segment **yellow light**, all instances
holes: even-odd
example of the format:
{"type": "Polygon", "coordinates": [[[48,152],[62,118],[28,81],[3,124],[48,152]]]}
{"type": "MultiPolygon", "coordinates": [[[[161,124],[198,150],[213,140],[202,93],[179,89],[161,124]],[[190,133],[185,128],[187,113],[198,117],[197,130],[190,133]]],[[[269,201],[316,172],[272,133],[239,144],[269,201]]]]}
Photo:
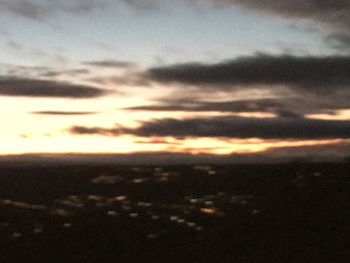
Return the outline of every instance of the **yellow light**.
{"type": "Polygon", "coordinates": [[[116,196],[115,199],[116,201],[121,202],[126,200],[128,198],[125,196],[116,196]]]}
{"type": "Polygon", "coordinates": [[[215,213],[217,211],[213,208],[201,208],[200,211],[205,214],[211,215],[215,213]]]}

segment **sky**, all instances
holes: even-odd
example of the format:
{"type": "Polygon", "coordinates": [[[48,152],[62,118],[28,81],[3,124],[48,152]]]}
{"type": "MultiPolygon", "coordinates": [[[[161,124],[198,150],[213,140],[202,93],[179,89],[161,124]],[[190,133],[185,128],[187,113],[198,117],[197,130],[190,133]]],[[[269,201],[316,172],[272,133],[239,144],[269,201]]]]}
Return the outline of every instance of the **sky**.
{"type": "Polygon", "coordinates": [[[121,154],[133,156],[171,156],[191,159],[197,156],[231,161],[312,158],[341,159],[350,156],[350,3],[345,0],[154,0],[0,0],[0,122],[0,155],[43,154],[121,154]]]}

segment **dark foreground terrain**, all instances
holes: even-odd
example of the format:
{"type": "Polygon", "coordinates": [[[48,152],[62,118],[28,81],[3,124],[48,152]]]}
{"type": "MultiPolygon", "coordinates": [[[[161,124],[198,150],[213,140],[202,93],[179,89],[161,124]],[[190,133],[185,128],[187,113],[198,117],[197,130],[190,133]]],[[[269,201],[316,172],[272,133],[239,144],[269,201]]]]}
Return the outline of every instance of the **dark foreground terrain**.
{"type": "Polygon", "coordinates": [[[19,167],[3,165],[0,169],[0,263],[35,262],[150,262],[154,263],[179,262],[258,262],[300,262],[350,262],[350,185],[349,164],[283,164],[285,165],[215,166],[167,166],[161,167],[93,166],[19,167]]]}

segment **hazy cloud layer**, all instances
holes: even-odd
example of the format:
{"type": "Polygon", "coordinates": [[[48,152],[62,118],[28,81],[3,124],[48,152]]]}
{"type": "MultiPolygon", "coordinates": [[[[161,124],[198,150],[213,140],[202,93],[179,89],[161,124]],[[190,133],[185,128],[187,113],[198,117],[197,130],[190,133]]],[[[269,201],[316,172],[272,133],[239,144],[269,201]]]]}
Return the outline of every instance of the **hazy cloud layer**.
{"type": "Polygon", "coordinates": [[[98,97],[103,95],[108,91],[97,88],[90,86],[81,85],[77,85],[65,82],[56,82],[52,81],[35,79],[15,78],[0,78],[0,95],[5,96],[15,96],[38,97],[46,97],[69,98],[93,98],[98,97]]]}
{"type": "Polygon", "coordinates": [[[265,85],[274,86],[285,85],[289,87],[315,92],[331,92],[341,89],[348,89],[350,86],[350,56],[305,57],[287,56],[289,55],[277,56],[259,54],[254,56],[243,57],[214,64],[192,63],[167,66],[149,69],[148,73],[151,79],[157,81],[166,83],[173,82],[192,85],[222,85],[227,88],[255,85],[265,85]]]}
{"type": "Polygon", "coordinates": [[[110,129],[106,128],[90,127],[72,127],[70,132],[74,134],[79,134],[113,136],[124,134],[131,134],[143,137],[155,136],[160,137],[164,136],[179,137],[219,137],[242,138],[284,139],[322,139],[345,138],[350,138],[350,121],[333,121],[297,118],[251,118],[229,117],[213,117],[211,118],[173,119],[162,119],[143,122],[140,127],[134,129],[122,128],[114,128],[110,129]]]}

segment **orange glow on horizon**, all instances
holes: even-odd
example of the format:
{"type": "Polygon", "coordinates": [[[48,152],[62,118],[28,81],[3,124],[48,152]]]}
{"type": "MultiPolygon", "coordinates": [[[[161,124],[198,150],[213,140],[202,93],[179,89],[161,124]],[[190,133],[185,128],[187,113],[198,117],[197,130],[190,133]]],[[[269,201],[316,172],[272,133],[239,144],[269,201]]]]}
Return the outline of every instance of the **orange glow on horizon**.
{"type": "MultiPolygon", "coordinates": [[[[172,118],[194,118],[222,116],[235,116],[253,118],[270,118],[274,116],[269,113],[242,113],[236,114],[212,112],[157,112],[121,110],[121,109],[149,103],[148,99],[136,96],[111,96],[90,100],[51,99],[45,98],[36,99],[32,98],[10,98],[4,97],[0,98],[1,107],[7,113],[0,116],[0,121],[4,124],[0,132],[0,155],[43,153],[54,153],[63,154],[67,153],[88,154],[103,154],[108,153],[123,154],[143,152],[159,152],[220,155],[239,154],[251,154],[262,153],[276,148],[324,145],[330,145],[350,142],[350,140],[341,139],[323,140],[267,140],[254,138],[250,139],[220,138],[199,138],[189,137],[182,139],[171,137],[155,137],[147,138],[128,135],[118,136],[80,135],[73,135],[69,133],[69,128],[74,126],[95,127],[112,127],[122,126],[132,128],[139,126],[140,122],[153,119],[172,118]],[[64,116],[36,115],[30,113],[37,111],[56,111],[63,108],[64,111],[89,112],[96,112],[96,114],[88,115],[64,116]]],[[[341,110],[332,115],[309,115],[308,118],[343,120],[350,119],[350,110],[341,110]]]]}
{"type": "Polygon", "coordinates": [[[212,138],[190,138],[178,139],[170,137],[162,138],[157,137],[143,138],[132,136],[125,136],[113,137],[93,135],[94,136],[73,136],[68,134],[64,135],[60,135],[56,137],[42,136],[32,137],[28,138],[24,136],[20,139],[16,138],[1,141],[2,148],[0,150],[0,155],[17,154],[44,153],[57,153],[62,154],[66,153],[89,154],[95,153],[100,154],[112,153],[115,154],[124,154],[144,152],[164,152],[198,154],[229,155],[227,154],[249,154],[262,153],[269,150],[279,148],[324,145],[333,145],[341,143],[350,142],[350,140],[335,139],[331,140],[274,140],[250,139],[212,138]]]}

